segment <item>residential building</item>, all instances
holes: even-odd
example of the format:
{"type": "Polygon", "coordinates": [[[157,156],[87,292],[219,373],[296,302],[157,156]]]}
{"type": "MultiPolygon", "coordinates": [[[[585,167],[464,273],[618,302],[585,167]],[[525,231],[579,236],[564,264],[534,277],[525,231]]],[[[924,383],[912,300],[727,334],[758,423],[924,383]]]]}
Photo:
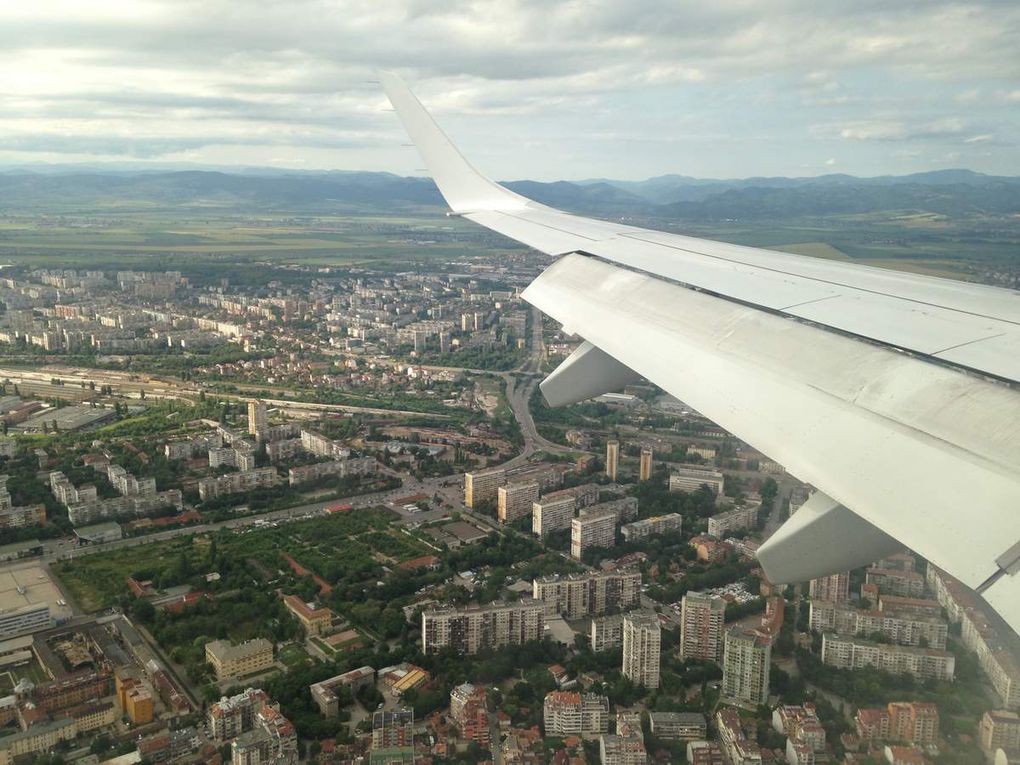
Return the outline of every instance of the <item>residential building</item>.
{"type": "Polygon", "coordinates": [[[646,765],[648,759],[639,715],[629,714],[618,714],[615,735],[603,735],[599,737],[600,759],[601,765],[646,765]]]}
{"type": "Polygon", "coordinates": [[[611,509],[599,509],[599,505],[579,517],[571,519],[571,557],[581,560],[586,549],[601,548],[616,546],[616,527],[619,517],[618,512],[611,509]]]}
{"type": "Polygon", "coordinates": [[[608,732],[609,720],[609,697],[593,693],[584,693],[565,691],[553,691],[546,695],[543,708],[544,731],[546,736],[582,735],[608,732]]]}
{"type": "Polygon", "coordinates": [[[625,616],[623,622],[623,652],[622,673],[636,684],[653,689],[659,686],[661,642],[661,627],[657,616],[653,614],[633,613],[625,616]]]}
{"type": "Polygon", "coordinates": [[[649,447],[643,447],[640,452],[639,473],[639,481],[646,481],[651,478],[653,463],[653,450],[649,447]]]}
{"type": "Polygon", "coordinates": [[[887,704],[887,711],[889,715],[889,725],[890,737],[895,740],[908,742],[915,745],[924,746],[936,744],[939,736],[939,724],[940,720],[938,710],[935,704],[920,702],[895,702],[887,704]]]}
{"type": "Polygon", "coordinates": [[[761,765],[763,760],[761,749],[755,741],[747,736],[741,724],[740,717],[734,709],[725,708],[720,710],[716,714],[716,725],[721,747],[725,755],[725,759],[728,765],[761,765]]]}
{"type": "Polygon", "coordinates": [[[722,695],[725,699],[756,706],[767,702],[769,692],[771,649],[771,642],[757,632],[734,627],[726,632],[724,641],[722,695]]]}
{"type": "Polygon", "coordinates": [[[686,759],[688,765],[727,765],[720,745],[715,742],[702,740],[698,741],[689,742],[686,751],[686,759]]]}
{"type": "Polygon", "coordinates": [[[256,712],[253,728],[234,739],[231,744],[231,765],[296,765],[299,761],[297,740],[295,728],[275,707],[265,706],[256,712]]]}
{"type": "Polygon", "coordinates": [[[414,763],[414,712],[409,709],[399,709],[397,710],[378,710],[373,713],[372,724],[372,744],[370,754],[370,765],[397,763],[414,763]]]}
{"type": "Polygon", "coordinates": [[[598,652],[623,646],[623,616],[618,614],[610,616],[592,618],[590,637],[592,651],[598,652]]]}
{"type": "Polygon", "coordinates": [[[497,516],[500,523],[509,524],[530,514],[533,506],[539,496],[539,484],[535,482],[509,482],[497,488],[497,516]]]}
{"type": "Polygon", "coordinates": [[[680,657],[684,661],[693,659],[718,662],[723,656],[725,610],[726,602],[722,598],[704,593],[690,591],[682,598],[681,613],[680,657]]]}
{"type": "Polygon", "coordinates": [[[496,501],[498,487],[504,483],[506,478],[506,471],[501,468],[464,473],[464,504],[471,508],[477,508],[480,502],[496,501]]]}
{"type": "Polygon", "coordinates": [[[247,405],[248,417],[248,433],[256,438],[259,443],[265,440],[266,432],[268,425],[267,410],[265,402],[257,400],[250,400],[247,405]]]}
{"type": "Polygon", "coordinates": [[[551,575],[533,581],[533,598],[546,604],[548,612],[560,614],[569,619],[577,619],[625,610],[639,605],[640,597],[641,573],[636,571],[615,571],[605,572],[598,571],[564,575],[551,575]]]}
{"type": "Polygon", "coordinates": [[[626,542],[633,542],[654,535],[681,531],[683,517],[675,512],[664,515],[651,517],[625,524],[621,527],[621,533],[626,542]]]}
{"type": "Polygon", "coordinates": [[[707,721],[704,715],[697,713],[649,712],[650,729],[655,738],[665,741],[673,742],[682,741],[693,741],[705,739],[707,735],[707,721]]]}
{"type": "Polygon", "coordinates": [[[207,725],[211,739],[220,743],[229,741],[254,727],[256,713],[263,708],[271,705],[268,695],[261,689],[249,688],[241,693],[231,697],[223,697],[209,706],[207,714],[207,725]]]}
{"type": "Polygon", "coordinates": [[[273,664],[273,643],[263,638],[257,638],[235,645],[227,641],[218,640],[207,643],[205,647],[206,660],[211,664],[219,681],[250,675],[270,668],[273,664]]]}
{"type": "Polygon", "coordinates": [[[873,584],[877,586],[880,594],[914,598],[919,598],[924,595],[925,587],[924,577],[913,570],[889,569],[871,567],[866,570],[866,584],[873,584]]]}
{"type": "Polygon", "coordinates": [[[734,508],[711,516],[708,520],[708,534],[721,539],[729,532],[746,530],[754,527],[757,521],[758,507],[748,505],[734,508]]]}
{"type": "MultiPolygon", "coordinates": [[[[570,523],[574,516],[575,506],[575,498],[571,495],[554,498],[548,495],[539,501],[534,502],[532,508],[532,530],[535,535],[541,538],[548,536],[553,531],[570,528],[570,523]]],[[[560,495],[563,492],[555,492],[560,495]]]]}
{"type": "Polygon", "coordinates": [[[605,473],[611,480],[615,482],[617,478],[619,455],[619,443],[616,439],[607,441],[606,450],[606,456],[605,473]]]}
{"type": "Polygon", "coordinates": [[[723,494],[723,473],[711,469],[691,467],[673,467],[669,480],[669,491],[694,492],[704,485],[708,486],[715,494],[719,495],[723,494]]]}
{"type": "Polygon", "coordinates": [[[935,649],[877,643],[859,638],[841,636],[827,633],[823,635],[821,656],[823,663],[839,668],[853,669],[872,666],[894,674],[908,673],[922,679],[953,680],[955,668],[955,658],[952,654],[935,649]]]}
{"type": "Polygon", "coordinates": [[[200,499],[204,501],[213,498],[255,490],[261,488],[269,488],[275,486],[278,482],[278,475],[276,469],[272,467],[264,467],[251,470],[225,474],[218,477],[201,479],[198,483],[198,487],[200,499]]]}
{"type": "Polygon", "coordinates": [[[529,599],[516,603],[509,604],[498,603],[457,608],[450,607],[427,610],[422,615],[422,640],[424,653],[434,653],[449,646],[465,654],[474,654],[482,650],[499,648],[508,645],[516,645],[544,638],[545,606],[542,602],[529,599]]]}
{"type": "Polygon", "coordinates": [[[532,529],[536,536],[544,537],[553,531],[569,528],[575,511],[598,503],[599,489],[597,484],[586,484],[549,493],[532,504],[532,529]]]}
{"type": "Polygon", "coordinates": [[[939,716],[937,708],[934,704],[921,702],[893,702],[884,707],[859,709],[855,715],[855,726],[858,737],[863,741],[903,741],[918,745],[927,746],[937,743],[939,734],[939,716]]]}
{"type": "Polygon", "coordinates": [[[353,458],[349,457],[341,459],[293,467],[288,469],[288,484],[294,486],[328,476],[335,476],[342,478],[371,475],[375,472],[377,465],[376,460],[372,457],[353,458]]]}
{"type": "Polygon", "coordinates": [[[814,763],[815,755],[826,751],[826,732],[820,721],[814,704],[807,702],[802,705],[782,705],[775,708],[772,715],[773,728],[779,733],[787,736],[788,762],[792,760],[796,763],[814,763]]]}
{"type": "Polygon", "coordinates": [[[309,637],[321,635],[329,631],[332,626],[333,614],[329,608],[306,603],[296,595],[286,595],[283,599],[285,607],[296,617],[309,637]]]}
{"type": "Polygon", "coordinates": [[[462,684],[452,689],[450,695],[450,717],[463,739],[476,742],[484,748],[488,748],[491,740],[490,729],[490,718],[488,710],[486,691],[484,687],[470,684],[462,684]]]}
{"type": "Polygon", "coordinates": [[[1020,710],[1020,638],[988,604],[971,590],[945,572],[929,563],[926,574],[927,583],[934,593],[938,601],[946,610],[951,621],[959,622],[961,627],[961,641],[966,648],[976,653],[979,664],[1007,710],[1020,710]]]}
{"type": "Polygon", "coordinates": [[[841,572],[811,580],[809,586],[810,597],[814,600],[842,603],[849,601],[850,572],[841,572]]]}
{"type": "Polygon", "coordinates": [[[1020,754],[1020,715],[1006,710],[990,710],[983,714],[979,727],[979,739],[982,750],[992,753],[1000,749],[1010,754],[1020,754]]]}
{"type": "Polygon", "coordinates": [[[854,608],[847,604],[839,604],[828,601],[812,601],[810,603],[810,628],[818,632],[833,632],[844,635],[869,636],[880,634],[894,644],[916,646],[923,645],[940,650],[946,647],[948,624],[940,617],[902,613],[892,609],[881,610],[877,609],[863,610],[854,608]]]}

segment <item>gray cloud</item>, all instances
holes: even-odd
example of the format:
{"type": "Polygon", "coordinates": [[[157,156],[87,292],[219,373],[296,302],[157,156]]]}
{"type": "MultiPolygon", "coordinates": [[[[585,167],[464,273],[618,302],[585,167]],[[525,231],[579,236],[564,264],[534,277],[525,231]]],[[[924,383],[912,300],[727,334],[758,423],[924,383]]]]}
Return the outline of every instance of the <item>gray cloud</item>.
{"type": "MultiPolygon", "coordinates": [[[[1017,131],[1020,6],[1010,2],[981,2],[746,0],[715,4],[661,0],[540,2],[536,0],[253,1],[137,0],[129,6],[101,2],[78,6],[0,8],[0,66],[7,75],[0,97],[0,158],[19,153],[156,157],[189,152],[194,159],[216,161],[215,146],[292,147],[294,160],[324,166],[378,162],[382,148],[403,140],[372,79],[379,67],[401,70],[450,129],[466,129],[471,150],[496,159],[496,141],[550,150],[545,176],[594,174],[574,165],[598,144],[605,173],[653,174],[656,170],[725,175],[791,171],[800,166],[822,166],[840,144],[860,144],[856,158],[840,158],[840,168],[861,172],[913,170],[905,155],[880,154],[883,142],[996,146],[999,142],[963,139],[1017,131]],[[605,136],[629,136],[646,148],[626,161],[605,156],[605,136]],[[703,143],[712,137],[725,157],[706,156],[703,143]],[[653,147],[672,146],[667,156],[653,147]]],[[[1020,161],[1004,147],[988,164],[1020,171],[1020,161]]],[[[403,153],[388,169],[409,170],[403,153]]],[[[505,170],[523,168],[519,162],[503,159],[505,170]]]]}

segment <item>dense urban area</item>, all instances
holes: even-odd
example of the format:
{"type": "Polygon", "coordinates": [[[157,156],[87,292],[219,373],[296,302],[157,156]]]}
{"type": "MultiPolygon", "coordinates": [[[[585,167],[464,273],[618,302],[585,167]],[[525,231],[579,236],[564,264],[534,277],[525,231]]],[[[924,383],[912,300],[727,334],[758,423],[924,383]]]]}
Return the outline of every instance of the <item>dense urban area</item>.
{"type": "Polygon", "coordinates": [[[250,261],[119,266],[104,259],[37,266],[20,262],[0,269],[0,725],[0,763],[233,763],[383,763],[831,765],[1013,762],[1020,757],[1020,639],[976,594],[907,549],[860,569],[790,586],[774,586],[755,563],[758,546],[805,503],[812,489],[678,400],[646,382],[558,410],[545,405],[537,386],[581,341],[524,303],[519,294],[547,261],[523,248],[494,253],[482,247],[401,264],[250,261]]]}

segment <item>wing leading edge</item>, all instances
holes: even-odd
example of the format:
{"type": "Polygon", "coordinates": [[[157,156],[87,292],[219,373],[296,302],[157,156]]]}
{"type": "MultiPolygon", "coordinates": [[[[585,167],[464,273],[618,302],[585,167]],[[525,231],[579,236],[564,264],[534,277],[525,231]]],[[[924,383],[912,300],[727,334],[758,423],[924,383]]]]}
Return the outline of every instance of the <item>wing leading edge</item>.
{"type": "Polygon", "coordinates": [[[398,77],[385,73],[383,86],[454,212],[559,259],[524,291],[525,299],[587,340],[584,346],[543,384],[545,391],[567,402],[571,388],[588,391],[638,373],[685,401],[821,491],[803,518],[794,517],[759,550],[761,563],[774,583],[800,581],[869,562],[887,551],[895,537],[988,598],[1014,628],[1020,630],[1020,387],[1020,295],[1011,291],[772,252],[578,217],[537,204],[486,179],[466,161],[398,77]],[[856,558],[846,556],[846,539],[855,539],[856,558]]]}

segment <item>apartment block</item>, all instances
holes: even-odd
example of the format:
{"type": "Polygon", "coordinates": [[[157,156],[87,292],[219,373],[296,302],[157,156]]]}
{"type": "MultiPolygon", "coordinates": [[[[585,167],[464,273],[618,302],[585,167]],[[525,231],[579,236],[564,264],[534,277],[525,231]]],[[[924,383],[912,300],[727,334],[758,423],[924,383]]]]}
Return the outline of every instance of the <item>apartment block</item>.
{"type": "Polygon", "coordinates": [[[704,715],[697,713],[649,712],[649,718],[651,733],[658,739],[670,742],[704,740],[707,736],[707,721],[704,715]]]}
{"type": "Polygon", "coordinates": [[[547,694],[544,701],[543,710],[544,731],[546,736],[582,735],[608,732],[609,722],[609,698],[600,694],[559,691],[554,691],[547,694]]]}
{"type": "Polygon", "coordinates": [[[606,447],[605,474],[613,481],[616,481],[618,472],[619,452],[619,441],[615,440],[608,440],[606,447]]]}
{"type": "Polygon", "coordinates": [[[266,403],[256,400],[248,401],[247,409],[248,417],[248,432],[260,442],[265,439],[268,422],[266,403]]]}
{"type": "Polygon", "coordinates": [[[914,598],[919,598],[923,596],[925,591],[924,577],[912,570],[888,569],[871,567],[866,570],[866,584],[872,584],[877,586],[880,594],[914,598]]]}
{"type": "Polygon", "coordinates": [[[218,640],[207,643],[205,647],[206,660],[211,664],[219,681],[241,677],[268,669],[273,665],[273,643],[263,638],[257,638],[235,645],[227,641],[218,640]]]}
{"type": "Polygon", "coordinates": [[[348,458],[294,467],[290,468],[288,472],[288,484],[293,486],[312,481],[328,476],[334,475],[343,478],[357,476],[371,475],[375,472],[377,465],[376,460],[370,456],[361,458],[348,458]]]}
{"type": "Polygon", "coordinates": [[[532,510],[532,529],[535,536],[544,537],[553,531],[568,528],[576,510],[598,504],[599,490],[597,484],[585,484],[580,486],[561,490],[549,493],[533,503],[532,510]]]}
{"type": "Polygon", "coordinates": [[[661,639],[661,629],[657,615],[651,614],[636,613],[625,615],[623,622],[623,654],[622,673],[636,684],[653,689],[659,687],[661,639]]]}
{"type": "Polygon", "coordinates": [[[812,630],[819,632],[834,632],[838,634],[858,636],[882,635],[891,642],[900,645],[918,646],[923,643],[929,647],[942,650],[946,645],[948,624],[939,617],[898,612],[892,609],[859,610],[845,604],[838,604],[827,601],[811,601],[810,603],[810,625],[812,630]]]}
{"type": "Polygon", "coordinates": [[[724,708],[716,713],[716,726],[721,747],[725,755],[725,760],[728,765],[760,765],[763,761],[762,752],[759,746],[753,738],[748,737],[744,730],[739,716],[734,709],[724,708]]]}
{"type": "Polygon", "coordinates": [[[25,506],[14,506],[7,485],[8,475],[0,475],[0,528],[21,528],[26,526],[46,524],[46,512],[45,505],[41,504],[25,506]]]}
{"type": "Polygon", "coordinates": [[[680,658],[685,661],[693,659],[718,662],[723,656],[725,611],[726,602],[722,598],[708,594],[690,591],[682,598],[681,613],[680,658]]]}
{"type": "Polygon", "coordinates": [[[842,603],[849,601],[850,572],[841,572],[832,575],[811,580],[809,586],[810,597],[815,600],[842,603]]]}
{"type": "Polygon", "coordinates": [[[640,715],[627,713],[619,713],[617,717],[616,734],[606,734],[599,737],[599,745],[600,761],[602,765],[646,765],[648,757],[643,737],[640,715]]]}
{"type": "Polygon", "coordinates": [[[502,468],[464,473],[464,503],[467,507],[476,508],[480,502],[497,501],[497,490],[506,480],[506,471],[502,468]]]}
{"type": "Polygon", "coordinates": [[[231,765],[265,765],[269,763],[276,765],[295,765],[299,762],[297,738],[294,726],[275,707],[266,706],[255,713],[253,728],[234,739],[231,743],[231,765]]]}
{"type": "Polygon", "coordinates": [[[632,542],[655,535],[681,531],[683,517],[675,512],[666,515],[656,516],[625,524],[621,528],[621,533],[626,542],[632,542]]]}
{"type": "Polygon", "coordinates": [[[571,557],[580,560],[586,549],[611,547],[616,545],[616,527],[619,516],[617,512],[611,509],[601,509],[597,506],[583,515],[571,520],[571,557]]]}
{"type": "Polygon", "coordinates": [[[653,451],[650,447],[641,448],[639,466],[639,481],[646,481],[651,478],[653,463],[653,451]]]}
{"type": "Polygon", "coordinates": [[[264,707],[270,705],[269,697],[262,689],[249,688],[241,693],[231,697],[223,697],[219,701],[211,703],[207,712],[207,725],[211,738],[218,743],[228,741],[251,729],[254,724],[255,714],[264,707]]]}
{"type": "Polygon", "coordinates": [[[560,614],[569,619],[576,619],[630,609],[640,603],[641,572],[614,572],[594,572],[565,575],[553,575],[533,580],[533,599],[544,602],[548,612],[560,614]]]}
{"type": "Polygon", "coordinates": [[[771,644],[769,640],[756,632],[733,627],[725,633],[724,641],[722,694],[724,698],[753,705],[763,704],[767,702],[769,692],[771,649],[771,644]]]}
{"type": "Polygon", "coordinates": [[[721,539],[729,532],[746,530],[754,527],[757,521],[758,508],[753,506],[743,506],[734,508],[712,516],[708,520],[708,534],[721,539]]]}
{"type": "Polygon", "coordinates": [[[487,705],[487,695],[484,687],[470,684],[463,684],[452,688],[450,695],[450,716],[463,739],[476,742],[483,747],[488,747],[491,741],[490,728],[490,718],[487,705]]]}
{"type": "Polygon", "coordinates": [[[557,530],[570,528],[570,523],[574,516],[575,506],[575,500],[573,496],[563,496],[556,498],[548,495],[539,501],[534,502],[532,508],[532,530],[535,535],[542,538],[557,530]]]}
{"type": "Polygon", "coordinates": [[[208,499],[255,490],[261,488],[270,488],[276,485],[279,479],[276,469],[272,467],[263,467],[248,471],[243,471],[212,478],[203,479],[198,482],[199,498],[204,501],[208,499]]]}
{"type": "Polygon", "coordinates": [[[1001,749],[1009,753],[1020,753],[1020,717],[1017,713],[1004,710],[990,710],[983,714],[979,727],[979,739],[981,748],[987,752],[994,752],[1001,749]]]}
{"type": "Polygon", "coordinates": [[[959,622],[961,626],[961,640],[965,647],[977,654],[979,664],[1007,710],[1020,710],[1020,638],[1001,617],[970,589],[943,571],[929,564],[926,573],[927,582],[939,603],[945,608],[951,621],[959,622]]]}
{"type": "Polygon", "coordinates": [[[497,488],[497,518],[501,523],[509,524],[532,513],[533,505],[539,497],[539,484],[535,482],[509,482],[505,485],[497,488]]]}
{"type": "Polygon", "coordinates": [[[852,669],[873,666],[894,674],[908,673],[922,679],[953,680],[956,660],[952,654],[934,649],[876,643],[859,638],[842,636],[826,633],[823,637],[821,656],[823,663],[839,668],[852,669]]]}
{"type": "Polygon", "coordinates": [[[595,618],[591,620],[590,634],[591,650],[597,652],[623,647],[623,615],[615,615],[595,618]]]}
{"type": "Polygon", "coordinates": [[[463,654],[475,654],[482,650],[499,648],[508,645],[518,645],[529,641],[540,640],[544,637],[544,622],[545,604],[531,599],[511,604],[499,603],[458,608],[449,607],[425,611],[422,615],[422,643],[424,653],[435,653],[449,646],[463,654]]]}
{"type": "Polygon", "coordinates": [[[702,485],[706,485],[716,494],[720,496],[723,492],[723,483],[724,479],[722,473],[711,469],[691,467],[674,467],[669,478],[669,491],[692,492],[698,490],[702,485]]]}
{"type": "Polygon", "coordinates": [[[925,746],[937,743],[939,732],[939,714],[935,704],[919,702],[893,702],[884,707],[859,709],[855,715],[855,727],[858,737],[865,741],[906,741],[912,744],[925,746]]]}

